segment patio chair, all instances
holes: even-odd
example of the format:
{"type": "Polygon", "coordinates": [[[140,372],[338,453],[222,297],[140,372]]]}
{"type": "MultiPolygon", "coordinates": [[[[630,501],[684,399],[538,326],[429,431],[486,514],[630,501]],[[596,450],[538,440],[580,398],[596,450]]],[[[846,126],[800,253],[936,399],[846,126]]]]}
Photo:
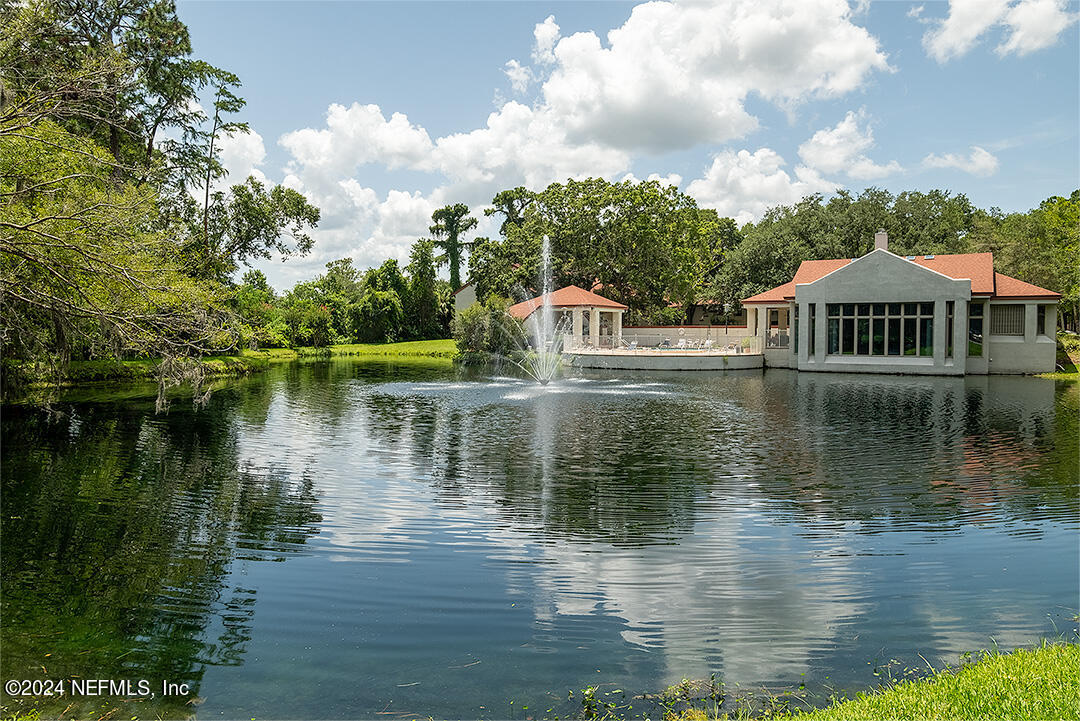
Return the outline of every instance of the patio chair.
{"type": "Polygon", "coordinates": [[[684,349],[687,347],[687,343],[685,338],[680,338],[677,347],[679,349],[684,349]]]}
{"type": "Polygon", "coordinates": [[[629,350],[636,350],[639,343],[635,340],[630,343],[628,347],[629,350]]]}
{"type": "Polygon", "coordinates": [[[714,345],[714,341],[711,339],[706,339],[703,344],[703,348],[706,349],[712,349],[714,345]]]}

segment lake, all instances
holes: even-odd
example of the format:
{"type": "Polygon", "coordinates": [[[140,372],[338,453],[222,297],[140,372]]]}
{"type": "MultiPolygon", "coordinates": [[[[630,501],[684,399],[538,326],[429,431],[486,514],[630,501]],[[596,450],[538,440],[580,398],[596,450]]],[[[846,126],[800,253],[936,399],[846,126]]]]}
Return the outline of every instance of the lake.
{"type": "MultiPolygon", "coordinates": [[[[57,404],[54,418],[25,407],[4,406],[2,422],[3,678],[165,679],[189,684],[190,695],[129,702],[140,716],[197,714],[201,718],[499,718],[573,714],[587,685],[605,699],[656,715],[639,695],[712,674],[730,688],[807,688],[815,701],[871,687],[884,666],[955,663],[962,652],[1014,647],[1075,630],[1079,587],[1078,385],[1024,377],[923,378],[763,371],[670,374],[574,372],[548,386],[443,363],[348,360],[280,365],[261,375],[223,383],[200,411],[178,396],[167,414],[155,415],[152,392],[77,391],[57,404]]],[[[106,707],[113,699],[82,699],[77,708],[106,707]]]]}

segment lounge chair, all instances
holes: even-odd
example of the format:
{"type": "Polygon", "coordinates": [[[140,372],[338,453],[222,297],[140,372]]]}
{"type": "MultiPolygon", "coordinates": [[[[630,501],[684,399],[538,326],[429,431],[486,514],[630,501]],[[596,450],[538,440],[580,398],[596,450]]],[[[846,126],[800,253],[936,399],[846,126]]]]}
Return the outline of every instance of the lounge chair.
{"type": "Polygon", "coordinates": [[[714,342],[712,339],[707,339],[704,341],[703,348],[705,349],[709,349],[713,348],[714,342]]]}
{"type": "Polygon", "coordinates": [[[679,349],[683,349],[687,348],[687,343],[685,338],[680,338],[677,347],[679,349]]]}

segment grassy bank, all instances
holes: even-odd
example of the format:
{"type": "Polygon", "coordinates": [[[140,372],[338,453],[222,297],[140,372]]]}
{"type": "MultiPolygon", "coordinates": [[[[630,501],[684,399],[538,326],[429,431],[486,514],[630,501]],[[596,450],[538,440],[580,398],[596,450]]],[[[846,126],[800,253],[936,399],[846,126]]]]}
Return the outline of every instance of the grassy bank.
{"type": "MultiPolygon", "coordinates": [[[[806,712],[770,712],[770,718],[797,718],[801,721],[853,721],[939,719],[967,720],[1004,719],[1027,721],[1050,719],[1080,719],[1080,644],[1048,643],[1035,649],[1023,649],[1008,653],[987,653],[979,661],[956,668],[941,669],[926,679],[902,682],[878,691],[860,694],[854,699],[840,701],[825,709],[806,712]]],[[[692,709],[670,718],[685,721],[703,721],[718,717],[699,709],[692,709]]],[[[737,711],[736,718],[745,716],[737,711]]]]}
{"type": "MultiPolygon", "coordinates": [[[[210,378],[240,376],[264,370],[273,362],[287,362],[304,358],[358,357],[406,357],[453,358],[457,351],[454,341],[448,339],[381,344],[362,344],[340,345],[322,348],[271,349],[256,351],[246,350],[234,355],[207,356],[200,360],[205,375],[210,378]]],[[[72,361],[68,366],[62,386],[105,381],[155,381],[159,362],[156,358],[119,361],[72,361]]]]}
{"type": "MultiPolygon", "coordinates": [[[[234,355],[207,356],[199,360],[204,377],[214,379],[244,376],[266,370],[271,364],[306,359],[321,359],[343,357],[394,359],[439,359],[449,363],[457,354],[456,343],[450,339],[380,344],[356,344],[332,346],[324,348],[269,349],[257,351],[246,350],[234,355]]],[[[73,361],[69,363],[59,384],[52,380],[44,380],[51,377],[50,369],[21,365],[4,365],[4,402],[32,401],[43,394],[51,393],[58,386],[68,388],[93,385],[99,383],[156,383],[159,360],[155,359],[119,360],[73,361]]]]}
{"type": "Polygon", "coordinates": [[[1057,335],[1057,348],[1056,363],[1062,370],[1052,373],[1040,374],[1040,377],[1050,378],[1056,380],[1080,381],[1080,336],[1059,331],[1057,335]]]}
{"type": "Polygon", "coordinates": [[[380,344],[359,344],[337,345],[324,348],[299,348],[294,352],[301,357],[351,357],[355,356],[380,357],[423,357],[452,359],[457,353],[457,346],[453,339],[440,339],[438,340],[414,341],[380,344]]]}

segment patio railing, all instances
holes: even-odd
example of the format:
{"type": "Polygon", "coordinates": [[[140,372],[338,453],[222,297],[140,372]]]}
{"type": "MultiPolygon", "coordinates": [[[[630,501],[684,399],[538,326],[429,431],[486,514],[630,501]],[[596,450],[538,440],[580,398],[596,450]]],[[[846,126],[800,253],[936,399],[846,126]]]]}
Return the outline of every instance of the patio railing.
{"type": "Polygon", "coordinates": [[[681,337],[676,333],[624,333],[620,342],[615,342],[613,336],[601,336],[598,343],[594,345],[587,336],[583,336],[580,343],[575,343],[574,339],[568,337],[564,344],[566,350],[599,348],[604,349],[616,348],[622,350],[646,349],[675,350],[691,350],[733,354],[752,353],[761,353],[761,339],[756,336],[713,334],[706,338],[693,338],[681,337]]]}

